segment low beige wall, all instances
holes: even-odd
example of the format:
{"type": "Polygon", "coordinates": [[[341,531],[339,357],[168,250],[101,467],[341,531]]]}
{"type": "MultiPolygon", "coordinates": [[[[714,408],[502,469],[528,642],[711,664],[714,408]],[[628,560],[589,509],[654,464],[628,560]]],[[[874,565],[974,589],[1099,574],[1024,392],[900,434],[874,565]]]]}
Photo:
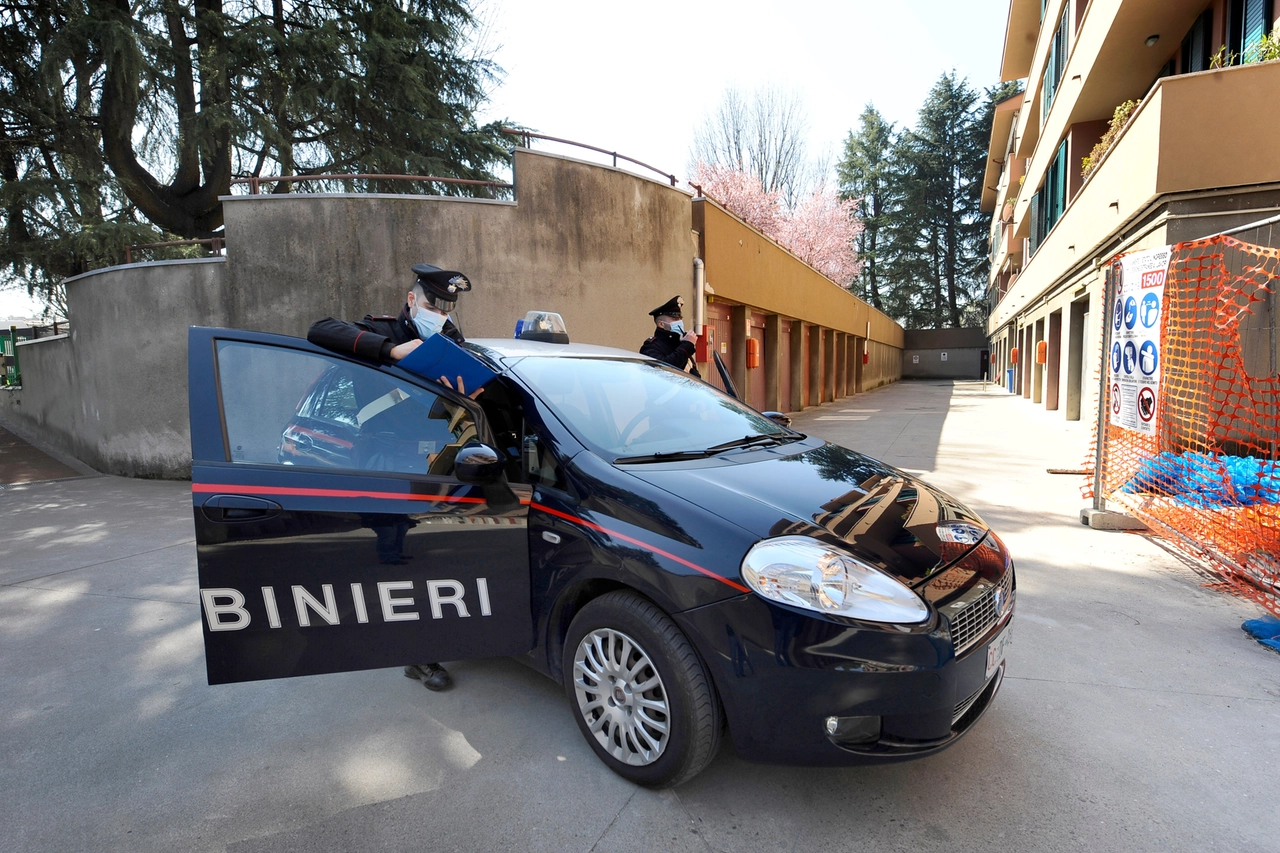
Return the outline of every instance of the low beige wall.
{"type": "Polygon", "coordinates": [[[187,397],[187,330],[190,325],[223,326],[303,336],[311,323],[327,315],[357,320],[368,313],[398,313],[413,277],[409,267],[421,261],[464,271],[476,288],[462,298],[456,315],[469,337],[510,337],[517,319],[533,307],[561,312],[574,340],[636,350],[653,329],[648,310],[678,293],[692,299],[694,245],[688,194],[623,171],[518,149],[515,158],[518,203],[411,196],[236,196],[226,201],[227,257],[111,267],[69,280],[67,290],[73,331],[69,339],[21,348],[24,388],[0,395],[0,416],[99,470],[129,476],[180,478],[190,475],[190,448],[187,397]]]}
{"type": "Polygon", "coordinates": [[[702,233],[708,285],[713,288],[716,298],[752,306],[759,310],[801,320],[862,337],[900,349],[903,344],[903,329],[897,322],[820,274],[774,242],[709,200],[696,198],[693,203],[694,226],[702,233]]]}
{"type": "Polygon", "coordinates": [[[144,477],[183,477],[190,471],[190,447],[187,396],[187,330],[190,325],[223,325],[228,318],[222,303],[228,263],[222,258],[132,265],[109,268],[67,280],[67,297],[72,323],[69,337],[19,347],[23,386],[0,396],[0,416],[102,472],[144,477]]]}
{"type": "Polygon", "coordinates": [[[356,320],[368,313],[397,313],[414,278],[410,266],[423,262],[464,272],[473,282],[473,291],[462,296],[455,314],[468,337],[508,337],[528,309],[544,309],[562,313],[573,341],[635,349],[653,332],[648,311],[678,293],[692,300],[694,245],[688,194],[628,172],[517,148],[515,155],[516,202],[398,196],[236,196],[225,201],[226,224],[233,262],[229,264],[227,307],[233,326],[302,336],[311,322],[327,315],[356,320]]]}

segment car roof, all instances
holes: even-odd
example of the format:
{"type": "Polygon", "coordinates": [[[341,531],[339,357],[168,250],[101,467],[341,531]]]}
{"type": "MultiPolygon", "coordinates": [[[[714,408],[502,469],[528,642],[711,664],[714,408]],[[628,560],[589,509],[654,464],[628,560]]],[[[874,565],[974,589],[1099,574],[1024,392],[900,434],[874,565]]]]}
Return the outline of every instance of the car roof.
{"type": "Polygon", "coordinates": [[[556,344],[522,339],[481,338],[468,339],[467,343],[483,350],[491,358],[508,364],[527,357],[562,357],[646,360],[645,356],[633,351],[582,343],[556,344]]]}

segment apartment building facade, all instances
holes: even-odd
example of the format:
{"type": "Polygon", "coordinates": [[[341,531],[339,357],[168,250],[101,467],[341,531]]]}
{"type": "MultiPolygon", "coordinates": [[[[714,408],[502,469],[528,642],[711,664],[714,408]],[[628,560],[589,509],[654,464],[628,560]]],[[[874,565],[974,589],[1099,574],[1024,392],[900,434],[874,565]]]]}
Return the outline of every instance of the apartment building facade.
{"type": "MultiPolygon", "coordinates": [[[[1268,35],[1280,22],[1275,0],[1010,0],[1001,68],[1002,81],[1026,80],[1025,90],[996,107],[984,184],[983,210],[992,214],[988,329],[994,373],[1016,393],[1069,419],[1095,418],[1106,265],[1116,254],[1207,236],[1276,215],[1280,202],[1280,62],[1264,61],[1268,35]],[[1137,102],[1105,151],[1095,151],[1119,105],[1137,102]],[[1093,154],[1087,175],[1081,161],[1093,154]]],[[[1272,246],[1280,244],[1280,228],[1262,228],[1237,234],[1241,239],[1272,246]]]]}

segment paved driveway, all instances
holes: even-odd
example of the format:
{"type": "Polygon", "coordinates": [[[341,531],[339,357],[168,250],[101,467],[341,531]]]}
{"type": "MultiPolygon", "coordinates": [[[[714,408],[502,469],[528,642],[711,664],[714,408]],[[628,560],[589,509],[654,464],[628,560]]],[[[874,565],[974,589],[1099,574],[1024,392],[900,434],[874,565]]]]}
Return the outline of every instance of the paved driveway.
{"type": "Polygon", "coordinates": [[[1280,836],[1275,769],[1280,765],[1280,656],[1246,639],[1238,625],[1258,608],[1201,587],[1202,578],[1143,536],[1092,531],[1077,524],[1078,478],[1048,475],[1046,467],[1077,467],[1085,432],[993,388],[921,382],[901,384],[813,410],[797,419],[797,426],[922,474],[977,508],[1006,539],[1018,564],[1019,598],[1010,673],[993,708],[964,740],[939,756],[903,765],[839,770],[761,766],[742,762],[727,746],[703,775],[673,792],[639,790],[608,772],[581,739],[558,687],[511,660],[455,663],[456,690],[436,695],[391,670],[215,687],[204,685],[188,484],[102,477],[6,487],[0,499],[0,850],[41,851],[595,850],[938,850],[1276,850],[1280,836]]]}

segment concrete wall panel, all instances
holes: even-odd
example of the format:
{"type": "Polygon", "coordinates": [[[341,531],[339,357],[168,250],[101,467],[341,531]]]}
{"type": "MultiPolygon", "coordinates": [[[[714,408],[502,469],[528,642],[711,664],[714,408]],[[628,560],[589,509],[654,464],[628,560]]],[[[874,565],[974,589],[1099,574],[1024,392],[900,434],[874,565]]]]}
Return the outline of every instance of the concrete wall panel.
{"type": "Polygon", "coordinates": [[[942,349],[904,349],[902,357],[903,363],[902,378],[935,378],[976,379],[981,377],[981,357],[982,348],[942,349]],[[941,356],[945,352],[948,359],[943,362],[941,356]]]}
{"type": "Polygon", "coordinates": [[[255,259],[252,264],[229,264],[231,319],[234,326],[303,336],[311,322],[327,315],[356,320],[368,313],[397,313],[413,280],[410,266],[421,261],[467,273],[475,288],[459,300],[456,315],[468,337],[508,337],[526,310],[536,308],[561,312],[573,340],[635,350],[654,330],[648,311],[678,294],[691,303],[694,248],[688,194],[622,171],[517,149],[515,159],[518,203],[415,197],[237,196],[226,204],[227,231],[235,253],[255,259]]]}
{"type": "Polygon", "coordinates": [[[519,203],[404,196],[236,196],[225,203],[229,253],[225,258],[107,268],[69,281],[68,298],[73,330],[70,339],[22,348],[25,388],[0,396],[0,415],[39,433],[50,444],[105,472],[146,477],[184,477],[190,469],[186,343],[189,325],[225,326],[303,336],[311,323],[327,315],[356,320],[368,313],[398,313],[413,278],[410,267],[420,261],[463,270],[476,288],[460,300],[457,316],[469,337],[507,337],[528,308],[560,311],[574,340],[636,350],[654,329],[647,311],[677,294],[692,300],[693,241],[688,194],[619,170],[518,149],[515,157],[519,203]]]}
{"type": "Polygon", "coordinates": [[[190,444],[187,399],[187,330],[190,325],[225,325],[229,318],[223,301],[228,263],[222,258],[115,267],[68,280],[68,306],[73,322],[69,338],[21,347],[24,387],[0,396],[0,415],[38,434],[43,440],[101,471],[140,477],[182,477],[190,470],[190,444]],[[93,318],[93,322],[75,322],[76,318],[93,318]]]}
{"type": "Polygon", "coordinates": [[[870,338],[900,349],[903,344],[903,330],[895,321],[806,265],[777,244],[709,200],[696,198],[693,202],[694,225],[704,236],[708,282],[717,297],[853,334],[867,335],[867,323],[871,324],[870,338]]]}

